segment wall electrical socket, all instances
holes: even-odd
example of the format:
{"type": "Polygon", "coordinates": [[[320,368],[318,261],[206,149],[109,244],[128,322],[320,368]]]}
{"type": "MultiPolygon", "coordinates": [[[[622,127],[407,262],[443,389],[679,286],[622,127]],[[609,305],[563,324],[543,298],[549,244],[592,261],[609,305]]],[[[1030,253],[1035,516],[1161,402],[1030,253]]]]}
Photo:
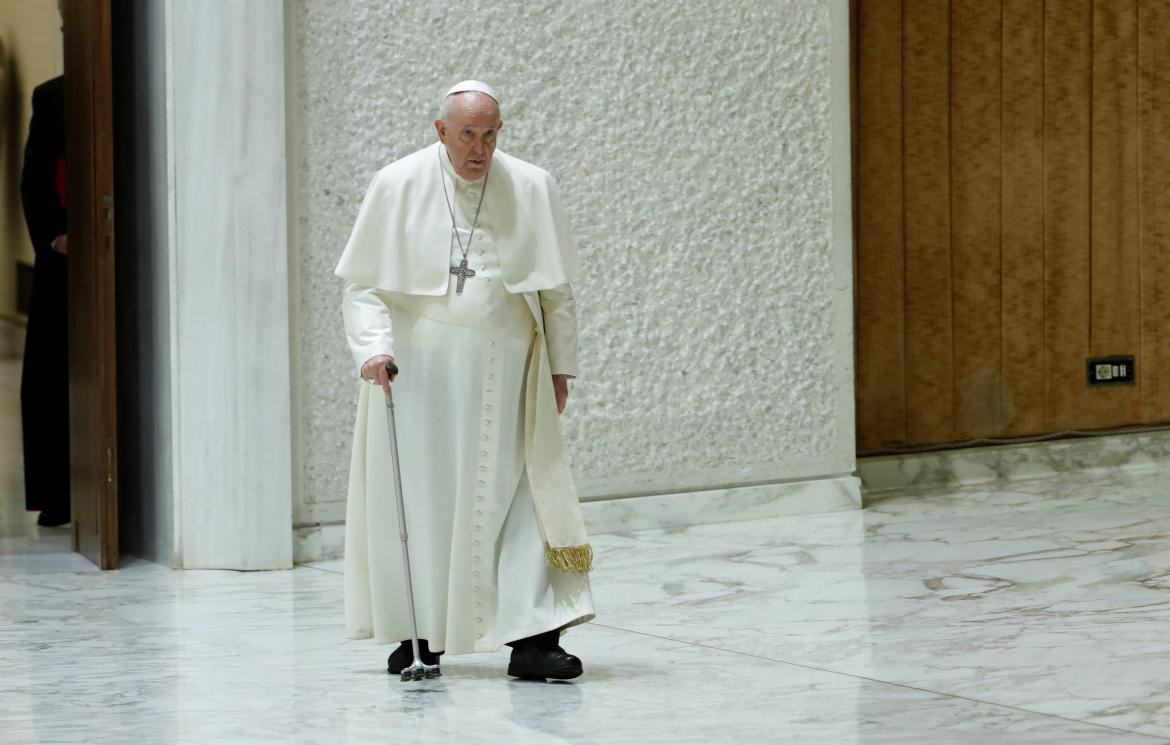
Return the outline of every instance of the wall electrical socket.
{"type": "Polygon", "coordinates": [[[1112,357],[1088,358],[1087,363],[1087,375],[1089,385],[1133,384],[1135,380],[1134,356],[1110,356],[1112,357]]]}

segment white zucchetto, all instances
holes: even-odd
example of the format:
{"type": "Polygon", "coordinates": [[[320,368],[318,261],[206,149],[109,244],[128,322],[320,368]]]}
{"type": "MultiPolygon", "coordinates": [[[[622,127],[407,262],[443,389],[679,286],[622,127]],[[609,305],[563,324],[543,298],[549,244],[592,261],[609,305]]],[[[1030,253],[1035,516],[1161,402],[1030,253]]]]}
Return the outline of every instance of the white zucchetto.
{"type": "Polygon", "coordinates": [[[443,98],[459,93],[468,92],[479,92],[489,96],[499,104],[499,98],[490,86],[480,81],[472,80],[465,80],[451,87],[446,93],[443,98]]]}

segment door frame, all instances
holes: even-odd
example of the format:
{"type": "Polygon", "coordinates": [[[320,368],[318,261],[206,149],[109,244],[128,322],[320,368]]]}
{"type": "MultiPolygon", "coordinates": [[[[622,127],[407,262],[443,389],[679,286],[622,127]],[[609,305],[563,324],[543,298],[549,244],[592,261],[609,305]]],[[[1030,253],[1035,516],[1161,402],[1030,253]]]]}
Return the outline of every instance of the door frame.
{"type": "Polygon", "coordinates": [[[68,341],[72,547],[102,569],[116,569],[119,556],[118,540],[117,419],[115,326],[112,49],[111,0],[63,0],[61,4],[64,39],[64,49],[69,257],[68,263],[69,321],[68,341]]]}

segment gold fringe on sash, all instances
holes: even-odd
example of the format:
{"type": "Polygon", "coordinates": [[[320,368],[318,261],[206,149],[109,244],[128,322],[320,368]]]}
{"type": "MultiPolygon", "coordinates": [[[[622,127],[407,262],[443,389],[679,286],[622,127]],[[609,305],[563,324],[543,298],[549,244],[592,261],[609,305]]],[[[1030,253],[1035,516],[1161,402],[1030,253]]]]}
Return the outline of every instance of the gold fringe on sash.
{"type": "Polygon", "coordinates": [[[547,562],[549,566],[564,571],[580,574],[587,574],[592,570],[593,552],[590,543],[578,546],[560,547],[554,548],[546,543],[545,545],[547,562]]]}

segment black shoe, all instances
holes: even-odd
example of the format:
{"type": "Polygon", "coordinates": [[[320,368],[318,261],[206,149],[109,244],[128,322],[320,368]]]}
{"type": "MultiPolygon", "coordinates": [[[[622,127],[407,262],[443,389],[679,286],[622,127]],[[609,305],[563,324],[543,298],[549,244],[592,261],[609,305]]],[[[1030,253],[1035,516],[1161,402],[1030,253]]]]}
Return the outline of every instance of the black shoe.
{"type": "MultiPolygon", "coordinates": [[[[404,640],[396,650],[389,655],[387,662],[388,674],[399,674],[404,669],[410,666],[414,660],[411,640],[404,640]]],[[[429,649],[427,640],[419,639],[419,649],[421,660],[425,665],[438,665],[442,652],[432,653],[429,649]]]]}
{"type": "Polygon", "coordinates": [[[507,673],[511,676],[528,680],[558,679],[565,680],[575,678],[583,673],[582,661],[559,646],[559,629],[510,643],[513,648],[507,673]]]}
{"type": "Polygon", "coordinates": [[[66,525],[71,522],[69,515],[51,511],[41,511],[37,520],[37,525],[43,527],[57,527],[66,525]]]}

